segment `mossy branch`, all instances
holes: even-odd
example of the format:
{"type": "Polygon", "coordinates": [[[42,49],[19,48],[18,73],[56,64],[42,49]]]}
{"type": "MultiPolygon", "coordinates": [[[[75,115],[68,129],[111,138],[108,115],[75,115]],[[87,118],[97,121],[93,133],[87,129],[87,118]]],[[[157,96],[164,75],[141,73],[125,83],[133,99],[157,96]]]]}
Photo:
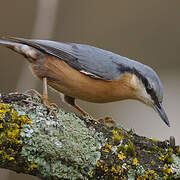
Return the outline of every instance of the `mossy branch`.
{"type": "Polygon", "coordinates": [[[20,173],[24,173],[36,176],[42,179],[60,180],[61,179],[128,179],[132,180],[157,179],[175,179],[180,177],[180,147],[174,145],[168,141],[161,142],[153,139],[139,136],[132,130],[127,131],[118,125],[110,126],[90,120],[77,117],[74,113],[66,113],[61,110],[57,110],[56,117],[44,107],[38,97],[19,94],[10,94],[6,95],[1,95],[0,112],[0,167],[12,170],[20,173]]]}

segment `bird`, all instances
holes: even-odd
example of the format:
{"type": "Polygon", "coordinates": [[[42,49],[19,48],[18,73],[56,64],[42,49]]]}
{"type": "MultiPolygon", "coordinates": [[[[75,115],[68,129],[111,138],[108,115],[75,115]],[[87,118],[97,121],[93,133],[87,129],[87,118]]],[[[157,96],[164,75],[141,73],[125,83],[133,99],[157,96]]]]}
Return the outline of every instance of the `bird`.
{"type": "Polygon", "coordinates": [[[47,86],[50,86],[57,91],[64,94],[64,101],[75,108],[77,110],[85,117],[89,114],[76,104],[76,99],[80,99],[85,101],[97,103],[105,103],[119,101],[129,99],[137,100],[147,105],[155,110],[160,116],[167,126],[171,127],[168,118],[162,105],[163,99],[163,86],[156,72],[150,67],[137,61],[133,60],[112,52],[89,45],[66,42],[62,42],[47,40],[28,39],[6,36],[0,38],[0,44],[24,56],[29,62],[33,72],[37,77],[43,81],[43,92],[42,99],[45,106],[50,107],[51,105],[48,98],[47,86]]]}

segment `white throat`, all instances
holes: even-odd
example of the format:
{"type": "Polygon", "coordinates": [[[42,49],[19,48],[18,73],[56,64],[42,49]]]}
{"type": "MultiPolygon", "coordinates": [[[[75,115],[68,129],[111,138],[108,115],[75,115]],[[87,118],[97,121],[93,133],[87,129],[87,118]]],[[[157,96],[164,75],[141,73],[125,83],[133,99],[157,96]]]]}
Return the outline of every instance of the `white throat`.
{"type": "Polygon", "coordinates": [[[139,78],[134,74],[133,74],[131,79],[130,82],[130,83],[134,90],[135,96],[137,99],[146,104],[152,107],[153,103],[152,105],[152,100],[150,95],[147,93],[145,88],[144,85],[140,79],[139,81],[139,78]]]}

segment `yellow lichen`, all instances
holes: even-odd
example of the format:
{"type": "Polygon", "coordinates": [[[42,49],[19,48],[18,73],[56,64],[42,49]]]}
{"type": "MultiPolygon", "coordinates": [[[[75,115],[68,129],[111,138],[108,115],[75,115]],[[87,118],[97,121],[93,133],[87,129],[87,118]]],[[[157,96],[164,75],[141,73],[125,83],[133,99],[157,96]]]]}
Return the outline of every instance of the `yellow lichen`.
{"type": "Polygon", "coordinates": [[[180,146],[178,149],[178,153],[180,153],[180,146]]]}
{"type": "Polygon", "coordinates": [[[9,160],[14,160],[14,157],[9,157],[9,160]]]}
{"type": "MultiPolygon", "coordinates": [[[[21,133],[23,130],[23,125],[28,124],[32,124],[32,120],[28,118],[29,117],[25,115],[21,115],[19,116],[17,111],[12,106],[8,104],[0,103],[0,127],[1,131],[0,136],[0,154],[2,159],[1,163],[5,163],[9,161],[11,161],[11,165],[15,164],[16,166],[18,163],[15,158],[20,151],[23,145],[20,138],[21,138],[21,133]]],[[[33,162],[28,162],[27,160],[26,164],[27,168],[31,170],[37,167],[33,162]]]]}
{"type": "Polygon", "coordinates": [[[153,170],[149,170],[145,171],[144,179],[146,180],[147,179],[151,179],[151,180],[155,179],[159,178],[158,177],[157,173],[153,170]]]}
{"type": "Polygon", "coordinates": [[[101,170],[105,172],[106,174],[109,170],[107,165],[102,163],[99,161],[97,161],[96,166],[96,167],[101,168],[101,170]]]}
{"type": "Polygon", "coordinates": [[[102,169],[105,173],[109,171],[109,170],[106,164],[105,164],[102,169]]]}
{"type": "Polygon", "coordinates": [[[1,122],[0,124],[0,128],[3,128],[3,124],[1,122]]]}
{"type": "Polygon", "coordinates": [[[166,165],[164,165],[163,170],[164,172],[168,174],[172,173],[172,170],[166,165]]]}
{"type": "Polygon", "coordinates": [[[165,164],[163,168],[163,176],[164,174],[163,179],[167,180],[165,179],[167,179],[171,176],[169,175],[172,175],[173,172],[172,169],[169,168],[168,165],[165,164]]]}
{"type": "Polygon", "coordinates": [[[113,172],[116,172],[116,168],[113,166],[112,165],[111,172],[115,173],[113,172]]]}
{"type": "MultiPolygon", "coordinates": [[[[107,164],[103,162],[98,161],[96,164],[96,167],[100,168],[104,173],[104,175],[109,176],[111,176],[113,180],[114,179],[119,179],[119,175],[120,176],[122,175],[124,171],[123,167],[122,167],[119,165],[115,166],[117,165],[109,166],[107,166],[107,164]]],[[[92,179],[93,177],[93,170],[89,175],[92,179]]]]}
{"type": "Polygon", "coordinates": [[[18,115],[17,111],[14,111],[16,110],[12,108],[11,111],[11,117],[12,121],[16,120],[18,115]]]}
{"type": "Polygon", "coordinates": [[[143,149],[142,151],[148,153],[152,154],[152,151],[143,149]]]}
{"type": "Polygon", "coordinates": [[[112,167],[110,171],[114,174],[119,175],[121,175],[123,171],[123,169],[119,164],[117,167],[113,166],[112,167]]]}
{"type": "Polygon", "coordinates": [[[155,163],[152,159],[151,164],[153,167],[155,164],[155,163]]]}
{"type": "Polygon", "coordinates": [[[133,159],[133,163],[132,164],[136,166],[138,166],[139,165],[138,160],[136,157],[133,159]]]}
{"type": "Polygon", "coordinates": [[[115,129],[113,129],[113,133],[112,140],[115,141],[121,141],[119,140],[124,139],[123,135],[120,134],[119,130],[115,129]]]}
{"type": "Polygon", "coordinates": [[[29,171],[30,170],[32,170],[38,167],[37,166],[35,163],[31,162],[27,162],[28,164],[29,171]]]}
{"type": "Polygon", "coordinates": [[[173,157],[172,159],[173,149],[171,148],[170,147],[166,153],[159,153],[159,160],[164,161],[169,163],[173,163],[173,157]]]}
{"type": "Polygon", "coordinates": [[[177,150],[177,156],[180,156],[180,146],[177,150]]]}
{"type": "Polygon", "coordinates": [[[101,167],[101,165],[102,165],[100,161],[97,161],[96,165],[97,167],[101,167]]]}
{"type": "Polygon", "coordinates": [[[118,158],[121,160],[125,159],[126,157],[122,151],[121,150],[118,154],[118,158]]]}
{"type": "Polygon", "coordinates": [[[126,145],[126,150],[127,154],[132,156],[136,156],[136,152],[133,144],[131,141],[129,141],[127,147],[126,145]]]}
{"type": "Polygon", "coordinates": [[[93,171],[91,171],[89,175],[90,178],[93,178],[93,171]]]}
{"type": "Polygon", "coordinates": [[[11,106],[3,103],[0,103],[0,119],[2,119],[6,113],[10,111],[10,109],[7,109],[11,106]]]}
{"type": "Polygon", "coordinates": [[[117,129],[113,129],[113,135],[115,136],[119,135],[118,130],[117,129]]]}
{"type": "Polygon", "coordinates": [[[148,138],[151,140],[155,143],[159,142],[157,140],[153,138],[148,138]]]}
{"type": "Polygon", "coordinates": [[[112,145],[108,143],[106,143],[105,146],[105,152],[110,152],[110,151],[112,147],[112,145]]]}
{"type": "Polygon", "coordinates": [[[117,153],[121,152],[120,151],[124,153],[126,156],[129,155],[133,157],[134,156],[136,156],[136,152],[133,144],[130,140],[128,143],[128,144],[125,145],[123,144],[117,148],[117,153]]]}
{"type": "Polygon", "coordinates": [[[6,134],[9,139],[14,139],[18,137],[19,135],[19,131],[21,130],[17,129],[11,130],[13,129],[10,130],[6,132],[8,133],[6,134]]]}

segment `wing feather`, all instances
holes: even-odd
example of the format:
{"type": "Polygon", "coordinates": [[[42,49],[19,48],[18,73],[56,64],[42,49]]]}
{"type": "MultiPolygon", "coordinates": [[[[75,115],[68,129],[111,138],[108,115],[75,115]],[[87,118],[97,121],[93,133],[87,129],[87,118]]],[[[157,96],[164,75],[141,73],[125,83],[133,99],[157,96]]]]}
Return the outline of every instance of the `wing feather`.
{"type": "Polygon", "coordinates": [[[72,67],[84,74],[91,77],[106,80],[110,80],[119,79],[122,73],[125,73],[120,71],[117,64],[120,63],[121,65],[125,64],[127,65],[129,59],[121,56],[117,54],[98,48],[89,45],[72,43],[68,43],[60,42],[45,40],[33,40],[21,38],[11,37],[4,38],[8,41],[19,43],[23,44],[28,45],[44,53],[54,56],[64,61],[72,67]]]}

